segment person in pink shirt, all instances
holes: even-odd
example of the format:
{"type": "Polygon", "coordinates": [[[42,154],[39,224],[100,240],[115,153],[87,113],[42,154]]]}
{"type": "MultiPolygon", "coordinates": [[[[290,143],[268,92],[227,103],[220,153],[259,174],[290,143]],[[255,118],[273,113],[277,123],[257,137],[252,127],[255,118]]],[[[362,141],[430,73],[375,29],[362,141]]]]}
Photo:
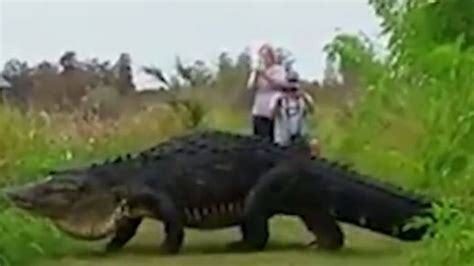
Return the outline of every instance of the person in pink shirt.
{"type": "Polygon", "coordinates": [[[263,64],[260,68],[255,71],[255,75],[250,77],[249,87],[255,89],[252,110],[253,133],[256,135],[268,138],[273,142],[274,140],[274,126],[273,111],[271,107],[271,100],[283,89],[290,86],[286,78],[286,72],[285,67],[278,63],[277,57],[273,48],[269,45],[265,44],[258,51],[263,64]]]}

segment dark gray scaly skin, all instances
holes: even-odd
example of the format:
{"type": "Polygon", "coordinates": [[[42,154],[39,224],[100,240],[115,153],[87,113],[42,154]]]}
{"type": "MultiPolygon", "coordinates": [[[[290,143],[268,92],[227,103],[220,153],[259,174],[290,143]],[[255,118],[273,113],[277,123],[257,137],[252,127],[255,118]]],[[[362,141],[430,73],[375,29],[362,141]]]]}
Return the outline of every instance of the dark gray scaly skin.
{"type": "Polygon", "coordinates": [[[415,216],[429,215],[430,202],[409,195],[396,189],[375,183],[340,165],[322,158],[310,158],[308,149],[302,148],[284,148],[254,136],[246,136],[216,131],[204,131],[173,138],[135,155],[127,155],[99,165],[53,173],[51,180],[9,193],[10,198],[20,207],[57,221],[65,231],[77,237],[88,239],[97,239],[112,236],[106,250],[111,251],[120,249],[133,237],[143,218],[152,218],[163,222],[166,236],[162,246],[166,253],[177,253],[182,246],[185,228],[216,229],[237,226],[241,228],[242,240],[231,244],[233,248],[245,250],[259,250],[265,247],[269,239],[268,220],[275,215],[290,215],[299,217],[310,232],[315,234],[319,248],[331,250],[340,249],[344,243],[344,236],[338,222],[345,222],[403,240],[419,240],[427,231],[426,227],[403,231],[402,227],[407,221],[415,216]]]}

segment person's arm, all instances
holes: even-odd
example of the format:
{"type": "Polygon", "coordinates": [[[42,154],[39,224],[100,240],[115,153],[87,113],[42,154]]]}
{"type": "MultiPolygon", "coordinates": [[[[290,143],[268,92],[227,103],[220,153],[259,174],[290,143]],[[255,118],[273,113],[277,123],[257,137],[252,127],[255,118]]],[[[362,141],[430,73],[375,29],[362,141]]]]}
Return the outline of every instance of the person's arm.
{"type": "Polygon", "coordinates": [[[279,89],[291,86],[291,85],[286,79],[286,73],[283,67],[278,67],[277,71],[272,71],[270,76],[266,71],[258,71],[257,74],[262,77],[266,80],[271,84],[273,88],[278,89],[279,89]]]}
{"type": "Polygon", "coordinates": [[[314,112],[314,101],[312,97],[308,93],[304,92],[302,92],[303,94],[303,98],[308,109],[309,114],[314,112]]]}
{"type": "Polygon", "coordinates": [[[281,100],[281,95],[275,95],[271,100],[269,105],[271,112],[272,118],[274,119],[277,115],[278,109],[280,108],[281,100]]]}
{"type": "Polygon", "coordinates": [[[255,58],[252,57],[250,68],[251,73],[250,71],[249,77],[247,81],[247,89],[255,89],[257,86],[257,81],[261,72],[265,71],[262,59],[255,55],[254,54],[255,58]]]}
{"type": "Polygon", "coordinates": [[[253,70],[252,70],[249,76],[249,78],[247,82],[247,89],[251,89],[255,88],[257,77],[257,71],[253,70]]]}

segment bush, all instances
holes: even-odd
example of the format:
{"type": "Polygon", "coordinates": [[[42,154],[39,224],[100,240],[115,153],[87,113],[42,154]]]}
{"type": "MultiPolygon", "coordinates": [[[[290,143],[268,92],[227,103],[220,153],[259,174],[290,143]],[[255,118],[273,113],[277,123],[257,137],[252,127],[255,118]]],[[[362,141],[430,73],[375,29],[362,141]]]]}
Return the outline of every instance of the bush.
{"type": "MultiPolygon", "coordinates": [[[[474,44],[469,32],[463,32],[472,20],[465,20],[463,24],[445,24],[451,20],[458,20],[449,13],[456,6],[472,6],[472,1],[454,0],[447,3],[440,1],[391,1],[371,0],[382,20],[384,29],[389,33],[389,57],[381,63],[383,71],[374,76],[371,60],[355,61],[363,64],[356,65],[358,73],[371,78],[362,79],[361,93],[350,117],[339,115],[335,122],[322,115],[323,143],[332,156],[354,163],[356,167],[408,188],[440,199],[443,204],[435,208],[436,221],[430,224],[434,234],[425,239],[420,249],[406,251],[412,256],[412,265],[472,265],[474,261],[474,214],[471,207],[474,202],[474,183],[472,173],[474,166],[474,114],[474,96],[472,71],[474,67],[474,44]],[[442,30],[436,29],[431,25],[441,25],[442,30]]],[[[360,58],[346,52],[363,53],[363,58],[368,58],[365,50],[345,49],[341,38],[337,38],[336,56],[343,57],[339,60],[360,58]]],[[[457,10],[461,12],[472,12],[472,8],[457,10]]]]}

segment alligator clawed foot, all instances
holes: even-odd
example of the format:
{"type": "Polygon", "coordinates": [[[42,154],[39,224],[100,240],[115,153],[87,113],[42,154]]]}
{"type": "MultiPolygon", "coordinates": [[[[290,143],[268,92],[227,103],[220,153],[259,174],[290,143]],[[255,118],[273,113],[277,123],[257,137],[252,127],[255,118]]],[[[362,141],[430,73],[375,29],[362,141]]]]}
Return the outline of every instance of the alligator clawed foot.
{"type": "Polygon", "coordinates": [[[244,241],[235,241],[237,242],[232,242],[230,243],[226,246],[228,250],[238,252],[248,252],[256,250],[255,248],[250,246],[249,244],[244,241]]]}
{"type": "Polygon", "coordinates": [[[336,251],[342,248],[342,246],[337,244],[331,243],[321,243],[317,240],[313,240],[306,245],[307,248],[315,248],[320,250],[331,251],[336,251]]]}
{"type": "Polygon", "coordinates": [[[105,248],[105,253],[114,253],[122,249],[122,246],[117,244],[113,242],[111,242],[107,244],[105,248]]]}
{"type": "Polygon", "coordinates": [[[159,251],[159,253],[163,255],[173,255],[179,253],[179,247],[173,247],[164,243],[160,246],[159,251]]]}
{"type": "Polygon", "coordinates": [[[247,244],[243,241],[234,241],[236,242],[232,242],[226,245],[227,249],[237,251],[241,251],[249,248],[247,244]]]}
{"type": "Polygon", "coordinates": [[[319,249],[321,248],[317,240],[316,239],[312,241],[305,245],[308,248],[314,248],[319,249]]]}

